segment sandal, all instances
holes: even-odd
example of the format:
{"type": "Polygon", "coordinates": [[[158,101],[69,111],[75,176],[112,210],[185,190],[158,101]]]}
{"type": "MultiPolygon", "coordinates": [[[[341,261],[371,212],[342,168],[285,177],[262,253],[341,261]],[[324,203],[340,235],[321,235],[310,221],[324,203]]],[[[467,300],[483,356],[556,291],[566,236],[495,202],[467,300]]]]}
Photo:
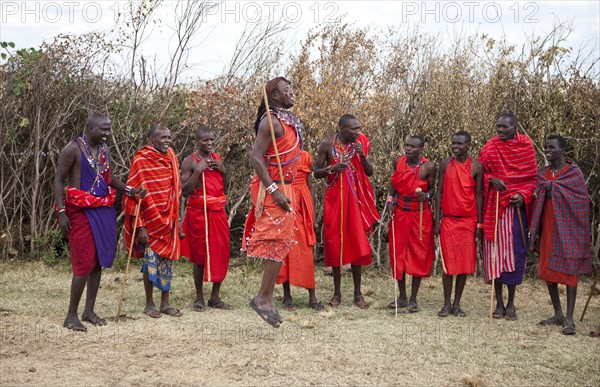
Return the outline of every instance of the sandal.
{"type": "Polygon", "coordinates": [[[179,310],[169,305],[164,305],[166,306],[161,306],[160,311],[161,313],[174,317],[180,317],[182,316],[182,312],[179,310]]]}
{"type": "Polygon", "coordinates": [[[82,315],[82,321],[88,322],[96,326],[103,326],[107,325],[106,321],[94,313],[93,312],[90,314],[86,314],[82,315]]]}
{"type": "Polygon", "coordinates": [[[456,308],[452,307],[454,308],[451,308],[450,313],[456,317],[466,317],[466,314],[460,307],[456,308]]]}
{"type": "Polygon", "coordinates": [[[387,306],[388,309],[396,309],[396,302],[398,308],[404,308],[408,306],[408,303],[406,298],[402,298],[398,297],[397,299],[390,302],[387,306]]]}
{"type": "Polygon", "coordinates": [[[203,301],[198,300],[194,302],[193,306],[193,310],[197,312],[203,312],[207,309],[203,301]]]}
{"type": "Polygon", "coordinates": [[[63,327],[68,328],[66,329],[72,330],[78,332],[87,332],[87,328],[79,321],[66,321],[63,323],[63,327]]]}
{"type": "Polygon", "coordinates": [[[319,302],[318,301],[314,301],[314,302],[309,303],[309,307],[314,310],[318,312],[327,312],[328,310],[326,307],[319,302]]]}
{"type": "Polygon", "coordinates": [[[417,303],[415,302],[410,302],[408,305],[408,309],[406,310],[410,313],[415,313],[420,311],[420,308],[419,308],[417,303]]]}
{"type": "Polygon", "coordinates": [[[445,317],[449,316],[451,312],[451,308],[448,306],[443,306],[439,312],[437,314],[438,317],[445,317]]]}
{"type": "Polygon", "coordinates": [[[334,295],[329,302],[329,305],[333,308],[334,308],[338,307],[341,303],[341,296],[336,296],[334,295]]]}
{"type": "Polygon", "coordinates": [[[500,319],[504,318],[505,314],[505,310],[501,309],[499,309],[498,307],[493,311],[492,316],[495,319],[500,319]]]}
{"type": "Polygon", "coordinates": [[[283,309],[287,311],[294,311],[297,309],[295,305],[293,303],[292,299],[288,298],[284,300],[283,301],[282,306],[283,304],[283,309]]]}
{"type": "Polygon", "coordinates": [[[518,320],[517,313],[516,315],[516,310],[513,308],[507,308],[505,312],[505,314],[504,318],[509,321],[514,321],[518,320]]]}
{"type": "Polygon", "coordinates": [[[254,300],[255,299],[252,299],[249,304],[256,313],[266,322],[270,325],[275,328],[279,328],[281,323],[281,321],[277,318],[276,314],[269,310],[259,308],[256,304],[254,300]]]}
{"type": "Polygon", "coordinates": [[[362,309],[368,309],[369,307],[369,303],[365,301],[364,297],[361,295],[359,296],[354,297],[354,305],[362,309]]]}
{"type": "Polygon", "coordinates": [[[568,323],[567,323],[562,327],[561,332],[564,335],[575,335],[576,333],[575,324],[572,322],[568,323]]]}
{"type": "Polygon", "coordinates": [[[214,301],[209,299],[208,303],[208,307],[209,307],[222,310],[230,310],[233,308],[228,304],[219,299],[218,301],[214,301]]]}
{"type": "Polygon", "coordinates": [[[143,313],[150,317],[155,318],[159,318],[161,317],[161,313],[160,312],[156,307],[157,306],[146,306],[144,310],[143,309],[143,313]]]}

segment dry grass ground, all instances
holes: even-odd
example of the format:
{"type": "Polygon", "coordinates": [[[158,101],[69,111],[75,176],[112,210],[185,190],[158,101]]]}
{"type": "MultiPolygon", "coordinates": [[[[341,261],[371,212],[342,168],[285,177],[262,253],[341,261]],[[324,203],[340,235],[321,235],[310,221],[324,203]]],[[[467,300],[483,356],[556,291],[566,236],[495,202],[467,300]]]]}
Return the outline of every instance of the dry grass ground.
{"type": "MultiPolygon", "coordinates": [[[[420,299],[421,312],[409,315],[401,312],[397,317],[382,308],[393,296],[393,281],[374,269],[367,269],[363,286],[372,309],[360,310],[351,304],[351,277],[343,277],[343,306],[329,313],[317,314],[307,309],[306,292],[298,288],[292,291],[300,310],[290,313],[281,311],[285,321],[279,330],[268,327],[246,304],[258,287],[261,272],[251,265],[233,268],[222,288],[223,298],[234,306],[234,311],[192,312],[191,306],[194,296],[191,268],[188,264],[177,264],[171,303],[185,313],[180,319],[165,316],[155,320],[142,315],[143,289],[137,266],[130,276],[124,309],[129,318],[103,327],[88,326],[88,334],[74,333],[61,327],[67,307],[71,272],[65,266],[51,267],[36,263],[4,262],[0,264],[0,384],[5,385],[310,385],[318,384],[376,385],[600,385],[600,340],[586,336],[600,321],[600,298],[593,298],[584,323],[577,323],[577,336],[562,336],[557,327],[538,327],[535,322],[550,315],[551,309],[545,287],[541,282],[530,280],[518,289],[517,302],[519,322],[487,321],[489,293],[481,279],[468,279],[462,307],[469,315],[463,319],[452,317],[441,319],[436,316],[442,301],[441,278],[435,277],[423,281],[420,299]]],[[[103,277],[96,310],[102,316],[115,315],[122,271],[106,270],[103,277]]],[[[332,292],[332,278],[323,276],[319,268],[317,272],[317,294],[324,302],[332,292]]],[[[591,283],[581,283],[576,315],[580,316],[591,283]]]]}

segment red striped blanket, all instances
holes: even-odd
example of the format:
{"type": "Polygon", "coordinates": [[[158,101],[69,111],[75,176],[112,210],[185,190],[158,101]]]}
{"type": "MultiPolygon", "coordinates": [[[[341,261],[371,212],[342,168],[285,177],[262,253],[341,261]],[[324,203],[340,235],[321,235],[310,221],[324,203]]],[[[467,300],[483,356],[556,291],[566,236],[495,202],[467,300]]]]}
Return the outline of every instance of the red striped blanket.
{"type": "MultiPolygon", "coordinates": [[[[153,251],[167,259],[176,260],[180,259],[179,222],[179,200],[181,192],[181,186],[178,160],[173,150],[170,147],[167,153],[162,153],[150,146],[146,146],[134,155],[127,184],[136,187],[143,186],[149,191],[143,200],[137,227],[145,226],[150,238],[149,244],[153,251]]],[[[137,199],[127,196],[123,196],[123,209],[126,215],[125,226],[125,242],[129,247],[137,202],[137,199]]],[[[134,244],[134,252],[136,257],[142,257],[138,248],[134,244]]]]}
{"type": "Polygon", "coordinates": [[[526,212],[530,215],[533,195],[536,185],[537,165],[532,141],[528,136],[516,133],[514,139],[505,141],[501,140],[497,135],[488,141],[484,146],[479,156],[479,161],[483,164],[484,176],[484,235],[486,240],[494,240],[496,195],[496,190],[488,184],[491,178],[499,178],[509,188],[500,192],[499,220],[509,204],[511,196],[517,193],[523,195],[526,212]]]}

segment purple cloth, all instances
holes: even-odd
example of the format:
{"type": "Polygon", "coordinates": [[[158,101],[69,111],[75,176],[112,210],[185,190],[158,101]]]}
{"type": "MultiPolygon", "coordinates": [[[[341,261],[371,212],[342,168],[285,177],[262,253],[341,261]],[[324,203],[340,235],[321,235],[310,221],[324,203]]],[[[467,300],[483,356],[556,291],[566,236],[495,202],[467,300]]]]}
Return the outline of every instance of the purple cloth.
{"type": "MultiPolygon", "coordinates": [[[[84,208],[85,213],[91,228],[94,239],[99,265],[105,268],[111,268],[116,254],[117,242],[117,235],[116,212],[113,206],[108,207],[84,208]]],[[[109,188],[103,176],[99,175],[89,163],[83,151],[81,151],[80,174],[80,189],[98,197],[102,197],[109,194],[109,188]],[[98,174],[98,181],[95,181],[98,174]]]]}
{"type": "Polygon", "coordinates": [[[509,286],[520,285],[523,279],[526,265],[528,230],[527,218],[525,208],[522,207],[515,210],[521,211],[524,229],[525,227],[524,233],[526,240],[524,243],[518,216],[516,212],[513,221],[513,235],[515,266],[515,271],[511,272],[502,272],[500,276],[496,281],[509,286]]]}

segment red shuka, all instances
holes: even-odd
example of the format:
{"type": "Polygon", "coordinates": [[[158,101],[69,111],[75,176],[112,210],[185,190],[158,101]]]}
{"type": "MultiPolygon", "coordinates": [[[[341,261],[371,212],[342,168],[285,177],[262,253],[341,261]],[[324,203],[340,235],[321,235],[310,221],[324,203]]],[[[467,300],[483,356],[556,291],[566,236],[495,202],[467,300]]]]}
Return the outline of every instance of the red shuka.
{"type": "Polygon", "coordinates": [[[315,289],[315,284],[313,247],[316,241],[316,237],[314,229],[314,208],[311,193],[307,182],[312,172],[312,157],[308,152],[303,151],[296,176],[292,183],[295,193],[295,201],[293,206],[295,213],[295,237],[297,244],[285,259],[284,264],[281,268],[277,280],[278,285],[287,281],[292,285],[308,289],[315,289]]]}
{"type": "MultiPolygon", "coordinates": [[[[207,168],[201,175],[197,186],[187,199],[186,212],[182,227],[185,237],[181,242],[181,255],[189,258],[190,263],[204,265],[204,281],[221,282],[225,279],[229,265],[230,255],[230,231],[225,208],[227,198],[224,193],[224,184],[223,175],[218,171],[207,168]],[[205,178],[206,204],[210,257],[210,261],[207,262],[207,249],[204,210],[204,199],[202,184],[202,178],[205,178]]],[[[200,163],[203,159],[194,151],[191,155],[196,162],[200,163]]],[[[220,155],[211,152],[211,158],[215,160],[221,160],[220,155]]]]}
{"type": "Polygon", "coordinates": [[[536,185],[537,167],[534,148],[530,138],[517,132],[512,140],[502,141],[497,134],[485,144],[479,156],[479,160],[483,166],[484,176],[484,235],[486,240],[494,241],[496,196],[496,191],[489,183],[491,178],[500,178],[508,188],[500,192],[500,198],[498,219],[501,219],[503,214],[510,202],[510,198],[517,193],[523,195],[525,208],[529,218],[531,212],[533,196],[536,185]]]}
{"type": "MultiPolygon", "coordinates": [[[[282,262],[295,245],[294,232],[294,211],[286,212],[277,205],[270,194],[266,193],[264,200],[264,208],[261,216],[256,219],[255,210],[261,182],[256,174],[250,188],[253,205],[246,219],[244,234],[242,241],[242,250],[249,256],[282,262]]],[[[278,117],[279,112],[271,111],[271,119],[278,118],[285,132],[276,141],[283,172],[284,180],[291,182],[295,177],[302,150],[302,143],[294,125],[278,117]]],[[[277,181],[281,191],[280,176],[273,145],[271,142],[264,157],[270,177],[273,181],[277,181]]],[[[285,195],[294,203],[294,190],[291,184],[285,184],[285,195]]]]}
{"type": "Polygon", "coordinates": [[[475,272],[476,258],[476,242],[475,238],[477,221],[477,211],[475,191],[475,181],[472,175],[472,158],[470,157],[463,163],[459,163],[455,158],[451,158],[445,170],[441,204],[442,216],[440,232],[440,245],[447,275],[466,274],[471,274],[475,272]]]}
{"type": "Polygon", "coordinates": [[[426,277],[430,275],[434,256],[433,223],[432,212],[427,201],[423,202],[422,233],[422,240],[419,240],[419,228],[420,218],[419,205],[415,191],[419,186],[424,193],[429,189],[427,180],[420,180],[419,175],[421,166],[428,161],[424,156],[416,167],[410,167],[407,163],[407,156],[402,156],[398,161],[394,172],[390,180],[398,194],[397,205],[394,210],[393,227],[389,228],[388,238],[391,268],[395,279],[401,280],[404,273],[417,277],[426,277]]]}
{"type": "MultiPolygon", "coordinates": [[[[179,219],[179,200],[181,193],[181,184],[178,160],[172,148],[168,149],[167,153],[162,153],[150,146],[145,146],[134,155],[127,184],[136,187],[144,186],[147,190],[147,194],[143,199],[137,227],[145,227],[149,235],[149,246],[155,253],[164,258],[174,260],[180,260],[179,219]]],[[[125,238],[126,247],[130,245],[136,208],[138,202],[136,198],[123,195],[123,209],[126,215],[125,220],[125,238]]],[[[144,256],[134,241],[133,256],[140,258],[144,256]]],[[[133,237],[138,238],[134,231],[133,237]]]]}
{"type": "MultiPolygon", "coordinates": [[[[344,152],[354,156],[346,160],[350,167],[342,174],[336,173],[328,176],[328,185],[325,193],[324,214],[324,262],[326,266],[338,267],[340,263],[340,245],[341,239],[340,220],[340,197],[343,198],[343,215],[344,219],[343,232],[343,264],[368,265],[372,262],[371,253],[371,247],[367,235],[371,230],[373,225],[380,217],[376,207],[373,189],[369,179],[362,165],[360,156],[353,151],[352,144],[348,144],[344,152]],[[343,190],[340,196],[340,175],[343,179],[343,190]]],[[[362,144],[365,157],[369,155],[370,143],[366,135],[360,134],[356,140],[362,144]]],[[[334,158],[331,165],[340,162],[340,155],[333,149],[334,158]]]]}

